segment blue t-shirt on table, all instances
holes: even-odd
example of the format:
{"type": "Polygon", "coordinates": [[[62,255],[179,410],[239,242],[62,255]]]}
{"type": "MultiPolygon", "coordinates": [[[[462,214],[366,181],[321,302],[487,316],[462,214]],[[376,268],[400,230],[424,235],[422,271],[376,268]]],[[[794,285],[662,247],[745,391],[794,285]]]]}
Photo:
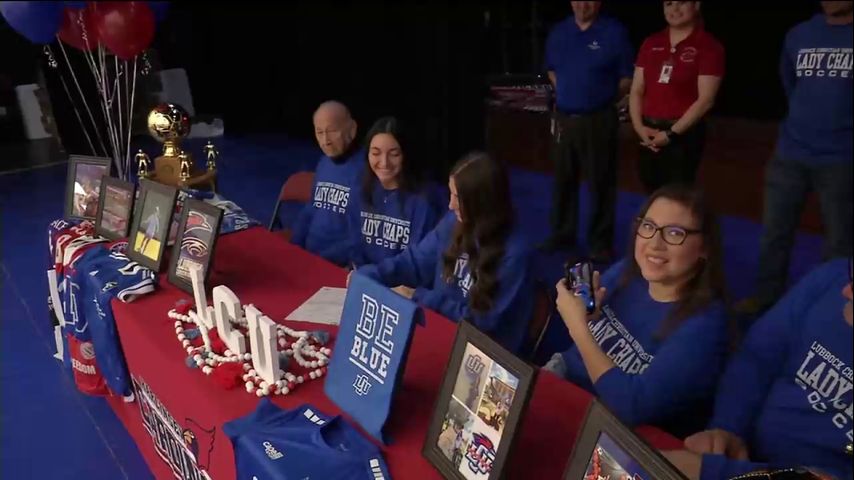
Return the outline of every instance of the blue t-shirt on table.
{"type": "Polygon", "coordinates": [[[359,179],[364,167],[365,152],[360,148],[339,159],[334,160],[325,155],[321,157],[316,169],[311,199],[301,211],[293,227],[291,242],[338,265],[345,265],[349,260],[349,252],[351,245],[349,210],[358,191],[359,179]]]}
{"type": "Polygon", "coordinates": [[[354,207],[349,211],[352,223],[350,229],[354,244],[351,255],[351,261],[355,266],[377,263],[396,255],[410,246],[416,244],[433,229],[438,219],[438,213],[427,194],[423,192],[405,192],[398,189],[386,190],[376,181],[372,194],[372,205],[368,205],[359,194],[355,199],[354,207]]]}
{"type": "Polygon", "coordinates": [[[852,441],[852,369],[854,365],[852,358],[852,328],[844,319],[843,310],[848,300],[840,292],[850,281],[848,259],[839,259],[824,264],[805,277],[751,328],[739,351],[730,362],[719,386],[713,419],[709,427],[722,429],[736,434],[747,442],[751,458],[758,463],[729,460],[719,455],[704,455],[701,479],[706,480],[726,479],[766,467],[779,468],[797,466],[814,467],[842,478],[852,478],[852,459],[844,450],[852,441]]]}
{"type": "Polygon", "coordinates": [[[624,78],[632,79],[634,66],[634,53],[626,29],[618,20],[602,15],[587,29],[582,32],[572,16],[553,27],[548,37],[545,50],[545,68],[556,73],[556,102],[558,110],[567,113],[586,113],[603,109],[613,102],[618,92],[619,81],[624,78]]]}
{"type": "Polygon", "coordinates": [[[231,421],[223,425],[223,430],[231,440],[235,457],[238,480],[268,479],[297,480],[382,480],[391,478],[384,460],[379,449],[339,416],[329,417],[310,405],[306,404],[291,410],[282,410],[267,398],[260,400],[255,410],[246,416],[231,421]]]}
{"type": "Polygon", "coordinates": [[[624,286],[618,286],[625,263],[624,259],[611,267],[601,276],[601,285],[607,289],[607,296],[603,303],[599,320],[590,323],[589,327],[600,347],[616,366],[601,376],[596,383],[592,384],[578,349],[575,345],[562,354],[568,380],[598,396],[603,403],[611,409],[620,420],[630,425],[653,423],[660,424],[673,419],[692,415],[695,409],[713,396],[717,380],[724,366],[728,347],[728,328],[723,305],[716,303],[684,320],[666,338],[660,339],[663,324],[676,304],[658,302],[649,295],[648,282],[639,276],[624,286]]]}
{"type": "Polygon", "coordinates": [[[852,126],[854,122],[854,112],[852,108],[852,64],[854,60],[852,49],[854,30],[851,23],[844,25],[830,25],[821,13],[789,30],[786,36],[780,62],[780,72],[783,85],[788,101],[788,115],[781,124],[777,145],[778,154],[785,159],[815,165],[837,164],[852,161],[852,126]]]}
{"type": "Polygon", "coordinates": [[[437,312],[453,321],[469,318],[474,325],[512,352],[519,351],[526,337],[526,329],[532,314],[534,293],[533,278],[530,271],[532,250],[528,241],[517,226],[505,240],[505,251],[497,270],[498,289],[491,309],[483,313],[474,313],[469,306],[469,292],[474,282],[468,263],[468,256],[464,253],[456,262],[453,279],[447,283],[443,277],[443,254],[450,244],[457,221],[454,212],[448,212],[422,241],[408,248],[396,256],[378,263],[358,268],[359,272],[389,287],[400,285],[416,287],[412,300],[437,312]]]}

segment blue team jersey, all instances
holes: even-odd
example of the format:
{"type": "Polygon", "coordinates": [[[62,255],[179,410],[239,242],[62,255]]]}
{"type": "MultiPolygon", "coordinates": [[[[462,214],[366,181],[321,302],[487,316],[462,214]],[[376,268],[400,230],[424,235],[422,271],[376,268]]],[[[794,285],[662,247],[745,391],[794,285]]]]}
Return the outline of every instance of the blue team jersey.
{"type": "Polygon", "coordinates": [[[383,480],[391,478],[386,465],[378,448],[340,417],[328,417],[309,405],[303,405],[292,410],[282,410],[265,397],[259,403],[255,411],[246,416],[224,424],[223,430],[231,440],[234,451],[238,479],[327,480],[383,480]]]}
{"type": "Polygon", "coordinates": [[[124,395],[130,394],[130,379],[117,331],[110,302],[114,298],[127,303],[137,296],[153,291],[156,284],[156,277],[153,271],[135,262],[129,260],[124,254],[113,252],[93,258],[87,265],[85,318],[88,324],[88,332],[95,349],[97,363],[107,384],[114,393],[124,395]]]}

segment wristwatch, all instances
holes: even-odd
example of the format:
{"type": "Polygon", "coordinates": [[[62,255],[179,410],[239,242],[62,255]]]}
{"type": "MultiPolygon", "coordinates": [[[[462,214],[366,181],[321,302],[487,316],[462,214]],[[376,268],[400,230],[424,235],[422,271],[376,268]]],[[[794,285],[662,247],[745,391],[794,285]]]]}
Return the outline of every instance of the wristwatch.
{"type": "Polygon", "coordinates": [[[669,128],[664,132],[670,142],[672,142],[677,138],[680,136],[670,128],[669,128]]]}

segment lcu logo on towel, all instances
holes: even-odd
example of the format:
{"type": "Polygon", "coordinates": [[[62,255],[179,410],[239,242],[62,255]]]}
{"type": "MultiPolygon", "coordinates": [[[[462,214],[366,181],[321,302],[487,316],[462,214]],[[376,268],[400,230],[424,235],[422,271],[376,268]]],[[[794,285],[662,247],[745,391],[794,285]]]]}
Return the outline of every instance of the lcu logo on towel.
{"type": "Polygon", "coordinates": [[[336,213],[345,214],[349,200],[350,188],[342,185],[326,182],[318,182],[314,194],[314,204],[315,208],[332,211],[336,213]]]}
{"type": "Polygon", "coordinates": [[[329,365],[328,375],[324,384],[324,390],[328,397],[364,427],[366,431],[379,440],[386,443],[383,428],[392,407],[395,392],[400,382],[415,322],[423,319],[423,314],[416,304],[361,274],[355,273],[351,278],[345,301],[336,343],[337,355],[333,355],[329,365]]]}

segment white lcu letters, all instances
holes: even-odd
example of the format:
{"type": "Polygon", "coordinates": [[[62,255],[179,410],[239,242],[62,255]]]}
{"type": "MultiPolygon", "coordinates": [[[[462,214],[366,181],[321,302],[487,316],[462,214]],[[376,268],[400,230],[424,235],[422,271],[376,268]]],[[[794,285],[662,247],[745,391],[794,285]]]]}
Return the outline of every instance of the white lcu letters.
{"type": "Polygon", "coordinates": [[[263,380],[271,384],[276,382],[280,375],[279,361],[277,347],[276,324],[251,304],[246,309],[246,316],[248,323],[248,330],[252,355],[251,361],[254,369],[263,380]]]}
{"type": "Polygon", "coordinates": [[[233,352],[240,354],[246,353],[246,340],[244,335],[232,327],[231,320],[236,320],[241,310],[241,305],[237,296],[227,287],[220,285],[213,289],[214,310],[216,319],[216,324],[219,336],[228,348],[233,352]]]}

